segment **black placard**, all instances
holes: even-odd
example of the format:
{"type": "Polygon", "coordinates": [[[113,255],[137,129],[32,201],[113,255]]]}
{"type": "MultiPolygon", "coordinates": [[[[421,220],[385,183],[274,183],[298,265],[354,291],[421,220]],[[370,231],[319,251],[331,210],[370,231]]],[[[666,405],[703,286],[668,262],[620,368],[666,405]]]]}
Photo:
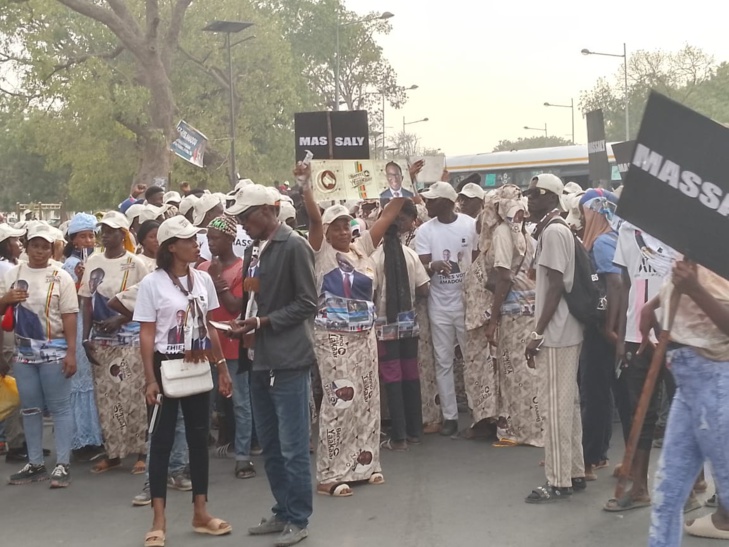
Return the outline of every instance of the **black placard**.
{"type": "Polygon", "coordinates": [[[649,98],[616,214],[725,278],[729,279],[729,196],[729,181],[726,174],[729,170],[729,129],[654,91],[649,98]]]}
{"type": "Polygon", "coordinates": [[[611,146],[621,177],[624,180],[634,153],[636,141],[632,140],[613,144],[611,146]]]}
{"type": "Polygon", "coordinates": [[[319,112],[295,113],[295,139],[296,161],[304,159],[306,149],[314,154],[315,159],[365,160],[370,158],[369,143],[369,131],[367,111],[325,111],[319,112]]]}
{"type": "Polygon", "coordinates": [[[598,109],[587,113],[586,118],[588,142],[588,158],[590,182],[595,186],[608,187],[612,177],[612,173],[607,154],[607,147],[603,114],[602,110],[598,109]]]}

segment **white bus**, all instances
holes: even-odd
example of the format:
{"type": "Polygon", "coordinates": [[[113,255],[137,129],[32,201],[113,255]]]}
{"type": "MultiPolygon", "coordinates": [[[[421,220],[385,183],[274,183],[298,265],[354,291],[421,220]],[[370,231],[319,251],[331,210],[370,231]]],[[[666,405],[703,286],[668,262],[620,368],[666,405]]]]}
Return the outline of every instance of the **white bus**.
{"type": "MultiPolygon", "coordinates": [[[[587,145],[572,145],[568,146],[487,153],[463,156],[452,156],[447,158],[446,165],[450,175],[450,181],[457,189],[463,180],[469,177],[469,182],[473,181],[479,183],[485,189],[495,188],[508,183],[516,184],[523,188],[527,187],[533,177],[543,173],[552,173],[560,177],[564,183],[573,181],[585,188],[590,187],[587,145]]],[[[608,156],[612,169],[612,181],[614,185],[619,184],[621,180],[610,143],[607,147],[608,156]]]]}

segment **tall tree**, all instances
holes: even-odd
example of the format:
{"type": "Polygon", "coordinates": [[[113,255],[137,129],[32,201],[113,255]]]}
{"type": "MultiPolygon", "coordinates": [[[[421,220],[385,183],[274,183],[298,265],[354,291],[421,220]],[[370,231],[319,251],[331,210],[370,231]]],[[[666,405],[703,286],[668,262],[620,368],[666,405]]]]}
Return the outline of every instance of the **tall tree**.
{"type": "Polygon", "coordinates": [[[493,152],[530,149],[565,146],[574,144],[570,140],[555,136],[550,136],[546,137],[541,136],[537,137],[518,138],[517,140],[500,140],[497,146],[493,148],[493,152]]]}
{"type": "MultiPolygon", "coordinates": [[[[651,90],[657,91],[677,101],[697,109],[711,116],[713,114],[699,98],[701,88],[713,79],[716,67],[713,58],[698,48],[688,45],[676,52],[654,51],[637,51],[629,57],[628,70],[628,89],[630,120],[630,136],[635,137],[641,122],[647,98],[651,90]]],[[[613,141],[622,141],[625,137],[625,97],[624,70],[622,66],[611,78],[601,78],[591,90],[582,92],[580,99],[579,106],[583,113],[599,108],[603,110],[607,139],[613,141]]]]}

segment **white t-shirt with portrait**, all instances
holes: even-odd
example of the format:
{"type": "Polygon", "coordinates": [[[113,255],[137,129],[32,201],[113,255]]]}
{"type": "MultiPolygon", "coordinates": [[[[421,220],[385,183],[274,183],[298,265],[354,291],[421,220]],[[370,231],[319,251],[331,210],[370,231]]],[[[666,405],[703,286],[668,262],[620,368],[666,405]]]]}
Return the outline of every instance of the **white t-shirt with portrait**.
{"type": "Polygon", "coordinates": [[[463,297],[463,284],[466,271],[472,262],[472,253],[478,248],[478,235],[476,231],[476,220],[467,215],[458,213],[456,220],[449,224],[442,223],[436,218],[430,220],[419,227],[415,237],[415,247],[418,255],[431,255],[431,261],[442,261],[449,262],[451,266],[451,275],[443,275],[435,272],[431,279],[429,306],[439,310],[455,311],[464,310],[463,297]]]}
{"type": "Polygon", "coordinates": [[[0,280],[0,295],[13,288],[25,288],[28,292],[28,300],[15,306],[15,336],[18,361],[24,363],[43,363],[59,361],[65,358],[67,347],[63,328],[62,315],[75,313],[79,310],[75,284],[70,275],[59,267],[51,265],[45,268],[30,268],[25,262],[8,271],[0,280]]]}
{"type": "MultiPolygon", "coordinates": [[[[152,322],[156,323],[155,350],[164,354],[179,354],[185,352],[185,324],[190,312],[190,301],[173,282],[166,271],[159,269],[144,278],[139,286],[133,320],[140,322],[152,322]]],[[[208,273],[189,268],[192,276],[192,296],[196,297],[200,305],[203,317],[220,306],[212,278],[208,273]]],[[[179,279],[183,287],[188,291],[190,279],[186,276],[179,279]]]]}

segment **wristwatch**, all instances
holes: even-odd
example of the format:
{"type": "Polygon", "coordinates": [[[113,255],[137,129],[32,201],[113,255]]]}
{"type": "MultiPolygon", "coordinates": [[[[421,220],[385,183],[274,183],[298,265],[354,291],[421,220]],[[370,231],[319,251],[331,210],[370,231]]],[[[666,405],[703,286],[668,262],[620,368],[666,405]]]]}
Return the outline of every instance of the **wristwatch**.
{"type": "Polygon", "coordinates": [[[540,341],[544,339],[544,336],[535,332],[531,332],[529,335],[529,339],[535,341],[540,341]]]}

